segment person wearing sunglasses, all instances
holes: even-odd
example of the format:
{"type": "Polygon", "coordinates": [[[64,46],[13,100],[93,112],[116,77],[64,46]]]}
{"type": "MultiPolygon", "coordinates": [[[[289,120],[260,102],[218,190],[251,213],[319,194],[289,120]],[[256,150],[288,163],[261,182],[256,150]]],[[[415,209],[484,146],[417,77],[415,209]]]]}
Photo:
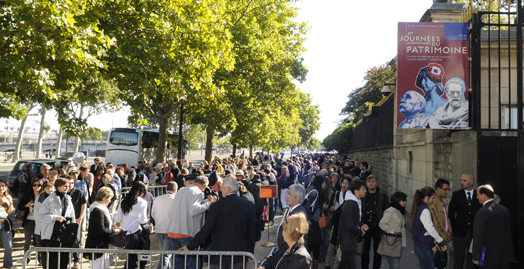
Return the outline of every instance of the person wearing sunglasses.
{"type": "MultiPolygon", "coordinates": [[[[391,197],[391,203],[389,204],[389,208],[384,211],[383,216],[379,222],[379,226],[382,231],[390,235],[394,235],[401,238],[402,241],[401,246],[406,247],[405,220],[404,216],[405,214],[405,208],[407,201],[407,194],[400,192],[395,192],[391,197]]],[[[396,258],[392,257],[384,256],[387,260],[389,264],[389,269],[395,269],[399,268],[400,264],[400,257],[396,258]]],[[[395,242],[396,238],[392,241],[389,237],[388,239],[391,240],[386,242],[395,242]]]]}
{"type": "Polygon", "coordinates": [[[31,185],[31,189],[24,195],[22,199],[18,205],[18,210],[23,212],[22,225],[24,232],[25,238],[24,247],[24,251],[27,251],[31,246],[31,240],[33,241],[33,245],[38,246],[39,244],[38,239],[34,235],[35,227],[35,223],[34,206],[35,198],[42,192],[42,188],[43,180],[38,178],[34,179],[31,185]]]}

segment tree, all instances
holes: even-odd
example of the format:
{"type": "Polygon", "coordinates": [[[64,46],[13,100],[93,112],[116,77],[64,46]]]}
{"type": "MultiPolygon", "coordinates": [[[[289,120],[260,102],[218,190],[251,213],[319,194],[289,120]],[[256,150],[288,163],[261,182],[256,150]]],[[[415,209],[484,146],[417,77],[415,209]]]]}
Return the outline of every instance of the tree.
{"type": "Polygon", "coordinates": [[[385,84],[394,82],[396,66],[394,59],[385,64],[368,69],[364,78],[365,86],[354,89],[348,96],[349,100],[347,101],[346,105],[339,114],[348,116],[344,121],[345,122],[357,123],[372,107],[382,99],[381,89],[385,84]]]}
{"type": "Polygon", "coordinates": [[[310,94],[305,94],[301,92],[299,94],[299,109],[300,117],[302,124],[299,130],[300,137],[300,141],[299,146],[302,146],[312,148],[314,147],[316,139],[314,138],[314,134],[320,129],[319,116],[320,112],[317,105],[313,105],[313,101],[310,94]]]}
{"type": "Polygon", "coordinates": [[[133,2],[119,1],[105,1],[102,8],[92,14],[100,19],[100,25],[104,32],[114,38],[116,44],[108,50],[108,75],[113,78],[122,91],[119,97],[129,106],[144,109],[157,118],[159,125],[159,138],[156,162],[165,162],[168,130],[171,118],[179,109],[182,103],[215,98],[219,91],[212,81],[214,71],[219,68],[232,68],[230,33],[228,29],[228,16],[225,12],[228,0],[202,1],[175,0],[170,2],[138,0],[133,2]]]}
{"type": "Polygon", "coordinates": [[[352,134],[355,126],[351,123],[343,123],[334,130],[331,134],[324,138],[323,143],[325,150],[335,150],[341,153],[344,153],[349,151],[351,147],[351,142],[352,134]]]}
{"type": "Polygon", "coordinates": [[[232,54],[235,60],[235,69],[220,69],[215,73],[214,80],[217,87],[224,90],[223,95],[213,100],[204,100],[199,104],[190,104],[191,117],[193,122],[200,123],[207,127],[206,159],[210,159],[212,140],[215,133],[222,135],[232,133],[230,138],[232,145],[245,147],[254,146],[275,147],[277,140],[284,140],[293,141],[295,137],[291,128],[298,119],[298,111],[286,108],[296,105],[294,98],[297,92],[292,84],[293,78],[303,82],[307,71],[300,58],[300,54],[304,49],[302,45],[307,29],[305,23],[296,22],[297,11],[291,1],[280,1],[258,0],[249,2],[231,1],[229,10],[231,18],[231,28],[233,47],[232,54]],[[283,137],[279,132],[286,133],[283,137]],[[288,121],[287,125],[281,123],[288,121]],[[280,116],[284,115],[287,119],[280,116]]]}

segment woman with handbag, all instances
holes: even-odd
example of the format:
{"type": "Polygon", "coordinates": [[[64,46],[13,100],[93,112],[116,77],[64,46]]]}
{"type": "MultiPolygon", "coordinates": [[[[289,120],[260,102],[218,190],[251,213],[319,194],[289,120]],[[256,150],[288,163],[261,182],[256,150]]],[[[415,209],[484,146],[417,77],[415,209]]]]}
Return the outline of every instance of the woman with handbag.
{"type": "Polygon", "coordinates": [[[402,192],[396,192],[391,197],[390,207],[384,211],[383,216],[379,224],[380,229],[384,232],[381,239],[377,252],[388,260],[390,269],[395,269],[399,268],[401,253],[401,247],[406,247],[405,226],[405,221],[404,217],[405,213],[405,206],[407,202],[407,195],[402,192]]]}
{"type": "Polygon", "coordinates": [[[322,232],[320,227],[319,222],[322,212],[322,207],[325,201],[325,197],[322,188],[322,186],[326,180],[325,177],[320,174],[318,175],[312,175],[311,182],[306,190],[306,194],[304,203],[304,207],[308,213],[310,222],[307,240],[307,248],[309,253],[312,254],[313,262],[312,269],[317,269],[319,261],[320,255],[320,249],[323,243],[322,238],[322,232]]]}
{"type": "MultiPolygon", "coordinates": [[[[88,228],[88,233],[86,241],[86,248],[107,249],[110,237],[113,234],[117,235],[121,232],[119,228],[112,229],[111,216],[109,212],[108,206],[111,202],[114,195],[114,191],[107,187],[101,187],[97,192],[94,203],[89,207],[90,211],[90,224],[88,228]]],[[[84,258],[90,259],[91,267],[92,268],[108,269],[110,265],[109,254],[107,253],[96,253],[93,258],[91,253],[85,253],[84,258]]]]}
{"type": "Polygon", "coordinates": [[[33,243],[36,247],[40,245],[40,239],[34,236],[35,232],[35,220],[34,205],[36,197],[43,191],[42,187],[43,183],[42,179],[35,178],[32,183],[32,187],[23,197],[18,205],[18,209],[17,218],[21,215],[22,225],[24,232],[25,237],[24,248],[24,253],[30,248],[31,244],[31,239],[33,239],[33,243]]]}
{"type": "Polygon", "coordinates": [[[322,186],[324,198],[324,201],[321,219],[326,221],[319,222],[321,228],[322,236],[322,244],[320,256],[319,260],[320,262],[325,261],[327,256],[329,244],[329,237],[332,226],[332,218],[333,212],[330,210],[331,206],[330,202],[332,202],[331,198],[333,195],[333,189],[331,186],[330,178],[326,178],[322,186]]]}
{"type": "MultiPolygon", "coordinates": [[[[114,220],[116,223],[116,227],[126,232],[125,245],[125,249],[144,249],[142,237],[144,236],[144,233],[149,232],[149,226],[147,216],[147,202],[142,197],[146,194],[147,190],[145,184],[140,181],[135,181],[129,192],[122,200],[118,207],[114,220]]],[[[135,254],[129,254],[124,268],[135,269],[137,266],[138,256],[135,254]]],[[[140,268],[145,268],[146,263],[145,261],[140,263],[140,268]]]]}
{"type": "Polygon", "coordinates": [[[421,269],[434,269],[433,253],[432,249],[435,245],[435,241],[442,250],[446,250],[446,243],[436,230],[433,223],[433,218],[429,209],[428,206],[433,203],[435,196],[435,192],[433,188],[426,186],[421,189],[416,191],[413,200],[412,214],[413,228],[413,236],[415,247],[415,252],[419,260],[420,266],[421,269]]]}
{"type": "Polygon", "coordinates": [[[334,193],[331,198],[330,203],[330,210],[333,214],[332,217],[332,225],[330,241],[326,258],[326,265],[324,269],[338,268],[338,260],[333,258],[335,253],[338,239],[338,230],[340,217],[342,206],[344,202],[347,197],[346,194],[349,189],[350,183],[350,179],[345,177],[341,181],[341,190],[334,193]]]}
{"type": "MultiPolygon", "coordinates": [[[[71,198],[68,194],[70,187],[69,178],[58,178],[54,184],[56,191],[50,194],[38,208],[34,217],[42,224],[41,237],[43,247],[71,247],[73,246],[65,246],[55,239],[61,237],[59,227],[68,220],[75,220],[75,216],[74,209],[71,198]]],[[[69,261],[69,253],[63,253],[50,252],[49,255],[48,260],[43,260],[43,265],[45,269],[49,261],[49,268],[58,268],[58,261],[60,258],[60,268],[64,269],[67,268],[69,261]]]]}
{"type": "Polygon", "coordinates": [[[12,198],[9,194],[9,189],[5,180],[0,178],[0,223],[1,221],[0,230],[0,238],[4,247],[3,268],[10,268],[13,266],[12,251],[13,243],[12,224],[11,220],[8,219],[8,215],[14,211],[14,207],[12,198]]]}

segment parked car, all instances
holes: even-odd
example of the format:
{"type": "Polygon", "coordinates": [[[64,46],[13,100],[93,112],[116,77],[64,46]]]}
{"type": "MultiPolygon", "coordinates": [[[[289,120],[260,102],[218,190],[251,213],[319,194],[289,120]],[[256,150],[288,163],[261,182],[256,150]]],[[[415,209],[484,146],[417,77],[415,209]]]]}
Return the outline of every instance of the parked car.
{"type": "Polygon", "coordinates": [[[62,156],[55,158],[58,159],[63,160],[67,160],[74,163],[78,166],[86,161],[86,157],[84,153],[82,152],[66,152],[61,155],[62,156]]]}
{"type": "Polygon", "coordinates": [[[24,170],[27,162],[31,162],[33,165],[31,172],[33,172],[36,176],[40,171],[40,169],[43,164],[47,164],[51,166],[52,168],[55,167],[59,167],[62,165],[67,165],[69,162],[66,160],[41,159],[33,159],[31,160],[21,160],[17,162],[13,168],[13,169],[9,174],[7,179],[7,183],[9,187],[12,187],[14,180],[17,178],[20,171],[24,170]]]}

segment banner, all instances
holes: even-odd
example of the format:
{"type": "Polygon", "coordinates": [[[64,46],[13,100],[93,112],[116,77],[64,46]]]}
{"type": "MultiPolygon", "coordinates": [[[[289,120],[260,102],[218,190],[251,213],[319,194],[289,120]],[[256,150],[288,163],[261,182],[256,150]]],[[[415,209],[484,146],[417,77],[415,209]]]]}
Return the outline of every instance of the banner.
{"type": "Polygon", "coordinates": [[[468,103],[469,75],[469,46],[468,23],[414,23],[398,22],[398,42],[397,103],[398,107],[397,114],[397,128],[461,129],[467,129],[469,125],[468,103]]]}

